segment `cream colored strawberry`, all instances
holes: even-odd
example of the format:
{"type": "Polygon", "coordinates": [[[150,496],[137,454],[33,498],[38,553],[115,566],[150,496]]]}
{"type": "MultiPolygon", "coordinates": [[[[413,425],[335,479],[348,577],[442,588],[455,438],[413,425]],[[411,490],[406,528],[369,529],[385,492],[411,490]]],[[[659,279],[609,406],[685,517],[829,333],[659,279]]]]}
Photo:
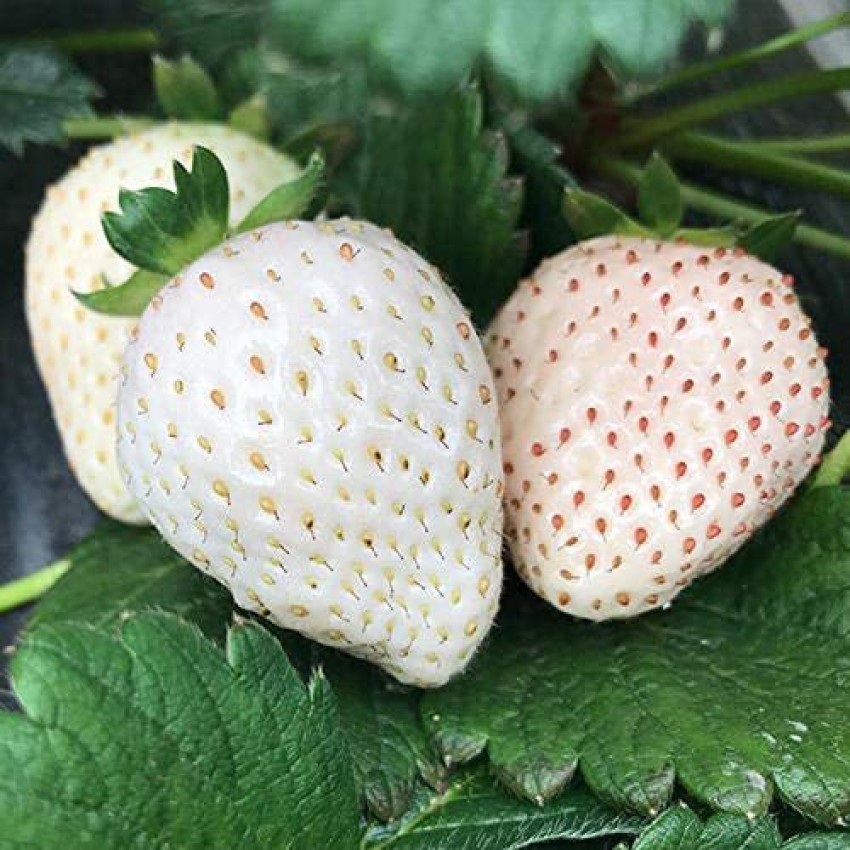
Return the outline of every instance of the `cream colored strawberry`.
{"type": "Polygon", "coordinates": [[[303,221],[273,224],[235,238],[194,262],[150,303],[126,352],[119,398],[119,456],[129,488],[166,540],[190,561],[228,587],[239,605],[321,642],[373,661],[402,681],[422,686],[438,686],[464,668],[485,636],[496,613],[501,584],[502,480],[497,408],[490,370],[467,313],[433,267],[387,232],[368,224],[341,219],[321,224],[303,221]]]}
{"type": "Polygon", "coordinates": [[[514,560],[521,575],[537,593],[564,612],[595,620],[633,616],[667,603],[696,578],[722,564],[787,499],[817,461],[828,424],[828,382],[823,355],[786,275],[741,251],[613,236],[586,241],[545,262],[515,293],[488,330],[487,345],[501,403],[508,535],[514,560]]]}
{"type": "Polygon", "coordinates": [[[144,522],[144,516],[122,483],[114,456],[116,378],[118,363],[134,320],[111,318],[89,311],[78,302],[71,291],[90,292],[102,287],[104,278],[113,284],[123,283],[134,268],[114,252],[106,240],[99,220],[102,211],[116,209],[119,188],[135,189],[151,185],[172,187],[172,160],[189,163],[194,144],[203,144],[219,156],[229,170],[231,195],[231,221],[236,222],[271,189],[299,172],[295,164],[272,148],[225,126],[196,123],[169,123],[94,148],[56,184],[51,187],[34,222],[26,251],[26,308],[32,344],[70,464],[81,486],[101,509],[115,518],[129,522],[144,522]]]}

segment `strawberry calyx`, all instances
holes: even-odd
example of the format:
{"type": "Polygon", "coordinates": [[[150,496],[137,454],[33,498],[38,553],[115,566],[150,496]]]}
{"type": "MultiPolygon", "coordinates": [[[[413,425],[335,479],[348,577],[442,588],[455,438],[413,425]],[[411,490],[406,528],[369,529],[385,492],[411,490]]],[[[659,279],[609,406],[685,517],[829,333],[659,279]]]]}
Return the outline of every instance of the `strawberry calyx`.
{"type": "Polygon", "coordinates": [[[733,222],[725,226],[710,228],[681,228],[685,207],[682,195],[682,187],[674,171],[661,155],[655,151],[644,167],[637,184],[637,219],[631,216],[607,199],[579,188],[567,188],[564,193],[563,212],[572,230],[579,239],[587,239],[612,233],[637,237],[710,246],[739,246],[764,260],[771,260],[779,250],[790,242],[801,216],[799,210],[768,217],[756,223],[733,222]]]}
{"type": "Polygon", "coordinates": [[[229,230],[229,186],[225,168],[216,155],[205,147],[195,146],[190,171],[177,161],[173,164],[175,191],[153,186],[136,191],[122,190],[119,194],[119,212],[105,212],[100,219],[109,245],[121,256],[138,268],[123,284],[112,286],[104,279],[104,288],[91,293],[74,292],[75,297],[86,307],[96,312],[114,316],[138,316],[166,282],[193,261],[231,236],[277,221],[298,217],[312,204],[322,184],[324,173],[324,158],[319,150],[312,154],[304,170],[296,179],[282,183],[266,195],[235,228],[229,230]]]}

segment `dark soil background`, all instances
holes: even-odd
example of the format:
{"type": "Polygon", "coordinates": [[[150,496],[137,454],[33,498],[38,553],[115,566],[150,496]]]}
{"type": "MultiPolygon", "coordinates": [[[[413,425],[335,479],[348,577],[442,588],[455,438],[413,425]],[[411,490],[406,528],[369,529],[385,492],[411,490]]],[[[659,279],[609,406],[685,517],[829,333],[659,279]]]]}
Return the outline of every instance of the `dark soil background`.
{"type": "MultiPolygon", "coordinates": [[[[74,145],[64,148],[29,148],[22,160],[0,150],[0,259],[3,277],[0,307],[0,583],[26,574],[60,557],[98,522],[98,514],[74,482],[65,462],[30,350],[23,309],[23,249],[31,218],[39,205],[46,186],[60,176],[80,156],[84,146],[74,145]]],[[[783,267],[797,276],[820,330],[820,339],[833,350],[831,365],[837,400],[836,421],[845,423],[850,395],[850,297],[850,262],[794,248],[781,258],[783,267]]],[[[139,4],[130,0],[0,0],[0,39],[63,30],[129,25],[145,21],[139,4]]],[[[734,119],[726,127],[740,135],[797,135],[847,130],[848,117],[836,99],[821,96],[734,119]]],[[[779,210],[803,207],[810,222],[846,233],[850,222],[850,203],[701,172],[699,177],[779,210]]],[[[100,109],[143,110],[149,99],[149,63],[145,56],[99,56],[80,63],[100,81],[106,95],[100,109]]],[[[737,22],[726,35],[728,48],[742,47],[787,30],[787,19],[775,0],[740,0],[737,22]]],[[[800,71],[813,64],[808,54],[800,49],[769,62],[763,71],[800,71]]],[[[0,617],[0,649],[13,643],[29,612],[22,610],[0,617]]],[[[3,659],[0,654],[0,704],[13,704],[2,677],[3,659]]],[[[754,71],[739,75],[740,81],[753,80],[754,71]]]]}

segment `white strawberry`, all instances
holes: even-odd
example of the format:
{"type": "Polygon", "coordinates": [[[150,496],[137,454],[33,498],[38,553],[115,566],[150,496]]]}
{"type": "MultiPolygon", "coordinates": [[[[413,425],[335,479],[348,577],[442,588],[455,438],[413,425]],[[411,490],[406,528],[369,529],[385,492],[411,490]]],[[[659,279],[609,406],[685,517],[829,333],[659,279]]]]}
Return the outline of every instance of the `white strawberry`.
{"type": "Polygon", "coordinates": [[[389,234],[369,224],[340,220],[321,224],[302,222],[275,223],[233,239],[188,266],[148,307],[125,354],[124,378],[119,393],[119,458],[131,491],[168,542],[190,561],[228,587],[238,604],[321,642],[374,661],[402,681],[422,686],[438,686],[464,667],[487,632],[496,613],[501,582],[502,483],[497,411],[490,370],[466,312],[432,266],[389,234]]]}
{"type": "Polygon", "coordinates": [[[694,579],[723,563],[790,495],[818,459],[828,421],[828,381],[823,357],[787,276],[739,250],[612,236],[588,240],[544,262],[518,289],[491,326],[486,342],[501,404],[508,535],[515,563],[522,576],[538,594],[566,613],[595,620],[633,616],[667,603],[694,579]]]}
{"type": "Polygon", "coordinates": [[[296,164],[272,148],[226,126],[197,123],[170,123],[94,148],[48,192],[45,202],[35,219],[26,252],[26,308],[33,347],[70,464],[81,486],[103,511],[126,522],[143,522],[143,515],[121,481],[114,456],[116,375],[120,356],[135,320],[106,317],[84,309],[71,291],[89,292],[102,288],[104,276],[111,284],[122,283],[134,269],[108,245],[99,222],[102,211],[116,209],[119,189],[170,185],[173,159],[188,163],[194,144],[202,144],[218,154],[230,173],[232,221],[238,220],[278,183],[299,173],[296,164]]]}

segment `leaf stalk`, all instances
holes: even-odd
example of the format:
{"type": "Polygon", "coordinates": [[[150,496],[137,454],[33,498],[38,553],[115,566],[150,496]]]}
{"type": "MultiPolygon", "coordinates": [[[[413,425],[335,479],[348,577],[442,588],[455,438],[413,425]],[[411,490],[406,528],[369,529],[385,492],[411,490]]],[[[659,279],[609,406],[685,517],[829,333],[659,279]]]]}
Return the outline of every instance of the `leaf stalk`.
{"type": "Polygon", "coordinates": [[[0,587],[0,614],[7,612],[38,599],[46,593],[67,571],[70,567],[71,563],[69,559],[62,559],[31,574],[8,583],[0,587]]]}

